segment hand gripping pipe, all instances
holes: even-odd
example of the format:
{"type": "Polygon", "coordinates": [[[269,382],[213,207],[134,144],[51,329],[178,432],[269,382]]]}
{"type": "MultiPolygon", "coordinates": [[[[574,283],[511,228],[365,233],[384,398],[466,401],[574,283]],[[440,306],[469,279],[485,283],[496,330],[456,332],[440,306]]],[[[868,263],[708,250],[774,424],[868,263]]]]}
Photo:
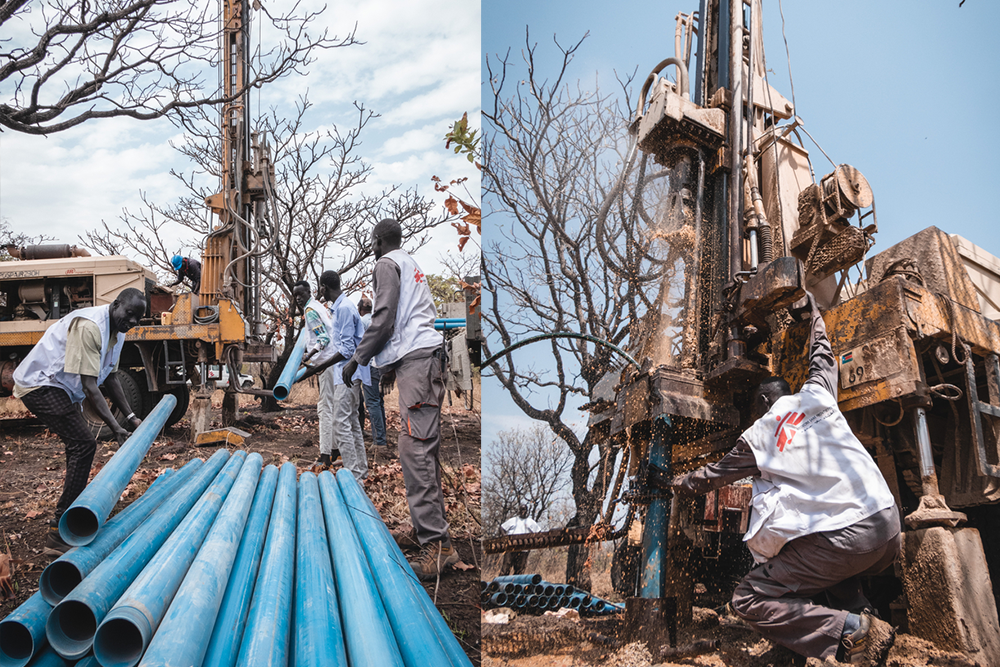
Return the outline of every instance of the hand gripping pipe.
{"type": "Polygon", "coordinates": [[[201,497],[100,623],[94,638],[94,654],[103,667],[130,667],[138,663],[149,644],[162,619],[230,491],[246,458],[246,452],[239,451],[232,455],[206,492],[201,497]]]}
{"type": "Polygon", "coordinates": [[[59,531],[63,541],[73,546],[84,546],[93,540],[129,482],[176,405],[177,398],[171,394],[166,394],[138,428],[132,434],[60,518],[59,531]]]}
{"type": "Polygon", "coordinates": [[[273,397],[277,400],[285,400],[288,396],[292,385],[302,377],[298,374],[307,341],[307,329],[303,327],[293,347],[289,357],[285,365],[273,390],[273,397]]]}
{"type": "Polygon", "coordinates": [[[338,595],[334,582],[326,529],[324,521],[319,489],[315,474],[304,471],[299,480],[298,530],[297,534],[294,633],[294,659],[291,664],[297,667],[319,667],[326,664],[332,667],[347,667],[348,663],[346,654],[338,595]]]}
{"type": "Polygon", "coordinates": [[[177,472],[168,471],[159,476],[143,495],[107,522],[98,535],[91,543],[83,547],[76,547],[48,565],[39,579],[40,592],[50,605],[56,605],[68,594],[109,554],[156,510],[169,497],[195,474],[203,463],[202,459],[193,459],[177,472]]]}
{"type": "MultiPolygon", "coordinates": [[[[202,664],[247,520],[263,464],[261,454],[254,453],[247,456],[236,480],[194,560],[187,572],[160,625],[145,651],[140,665],[186,667],[202,664]]],[[[105,622],[116,613],[113,608],[105,622]]]]}
{"type": "Polygon", "coordinates": [[[292,606],[296,516],[296,466],[288,461],[280,468],[276,492],[260,569],[258,574],[237,664],[252,667],[283,667],[287,664],[292,606]]]}
{"type": "MultiPolygon", "coordinates": [[[[386,607],[394,604],[390,599],[379,595],[383,587],[377,586],[349,513],[333,475],[329,472],[322,472],[318,478],[327,530],[329,556],[332,560],[338,596],[342,604],[342,615],[344,637],[352,667],[402,667],[409,664],[401,654],[400,635],[395,635],[386,607]]],[[[447,657],[441,650],[436,658],[425,653],[418,664],[425,665],[447,664],[447,657]]],[[[412,605],[406,611],[415,617],[412,605]]]]}
{"type": "Polygon", "coordinates": [[[72,660],[81,658],[90,650],[98,627],[108,611],[156,553],[210,484],[229,457],[227,450],[219,449],[184,486],[173,494],[170,502],[163,504],[106,558],[69,594],[52,610],[46,624],[46,634],[49,642],[60,655],[72,660]]]}
{"type": "Polygon", "coordinates": [[[251,509],[216,621],[203,664],[218,667],[233,667],[237,658],[258,571],[274,498],[279,469],[272,465],[267,465],[259,480],[251,509]]]}
{"type": "Polygon", "coordinates": [[[409,662],[414,655],[419,656],[423,650],[437,652],[433,645],[435,638],[424,630],[417,631],[413,626],[424,627],[424,618],[430,623],[437,642],[442,645],[453,667],[471,667],[471,663],[448,626],[420,583],[371,502],[350,471],[344,470],[337,473],[337,481],[389,614],[389,618],[407,666],[419,664],[448,666],[449,662],[409,662]]]}
{"type": "Polygon", "coordinates": [[[37,592],[0,622],[0,667],[23,667],[28,664],[32,657],[41,652],[47,644],[45,633],[45,623],[52,607],[45,601],[41,593],[37,592]]]}

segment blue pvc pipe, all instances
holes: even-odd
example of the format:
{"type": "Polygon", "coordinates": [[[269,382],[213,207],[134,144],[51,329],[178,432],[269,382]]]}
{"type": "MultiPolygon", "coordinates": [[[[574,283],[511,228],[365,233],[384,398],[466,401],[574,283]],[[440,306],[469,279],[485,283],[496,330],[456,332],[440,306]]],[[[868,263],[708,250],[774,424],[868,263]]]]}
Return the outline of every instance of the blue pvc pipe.
{"type": "Polygon", "coordinates": [[[542,583],[542,576],[539,574],[522,574],[518,575],[507,575],[495,577],[492,581],[499,584],[512,583],[524,585],[527,584],[534,585],[538,585],[542,583]]]}
{"type": "MultiPolygon", "coordinates": [[[[261,454],[253,453],[246,457],[234,484],[175,595],[162,621],[148,645],[142,660],[142,666],[188,667],[202,664],[245,526],[263,463],[261,454]]],[[[114,608],[105,620],[105,625],[115,613],[114,608]]],[[[99,629],[97,641],[102,637],[99,629]]]]}
{"type": "Polygon", "coordinates": [[[292,602],[295,548],[296,508],[296,466],[288,462],[281,466],[263,555],[237,663],[250,667],[266,665],[285,666],[288,658],[292,602]]]}
{"type": "MultiPolygon", "coordinates": [[[[329,556],[332,560],[338,595],[342,603],[341,614],[344,636],[352,667],[404,666],[404,660],[385,607],[371,567],[367,561],[360,537],[357,533],[335,479],[328,470],[319,475],[319,484],[327,530],[329,556]]],[[[429,658],[424,658],[422,665],[441,664],[429,658]]],[[[386,599],[385,604],[391,606],[392,602],[386,599]]]]}
{"type": "Polygon", "coordinates": [[[434,323],[466,323],[466,318],[436,318],[434,323]]]}
{"type": "Polygon", "coordinates": [[[41,651],[47,644],[45,632],[45,622],[52,608],[37,592],[0,622],[0,667],[22,667],[28,664],[32,657],[41,651]]]}
{"type": "Polygon", "coordinates": [[[91,542],[95,537],[123,492],[176,405],[177,399],[173,394],[165,394],[153,410],[118,450],[61,517],[59,523],[59,534],[65,542],[73,546],[82,546],[91,542]]]}
{"type": "MultiPolygon", "coordinates": [[[[344,628],[331,562],[328,538],[316,475],[310,472],[303,472],[299,481],[298,516],[294,637],[294,659],[289,663],[296,667],[346,667],[348,663],[345,651],[344,628]]],[[[372,633],[379,632],[377,627],[368,626],[366,630],[372,633]]],[[[354,645],[353,651],[366,650],[364,646],[354,645]]],[[[341,588],[341,594],[346,597],[352,593],[341,588]]]]}
{"type": "Polygon", "coordinates": [[[52,610],[46,624],[46,632],[49,642],[60,655],[69,659],[80,659],[92,648],[94,634],[108,611],[156,553],[210,484],[229,457],[227,450],[220,449],[205,463],[189,481],[171,497],[171,501],[163,504],[90,573],[85,579],[52,610]]]}
{"type": "Polygon", "coordinates": [[[508,600],[508,594],[501,592],[495,593],[491,596],[490,601],[491,604],[497,607],[502,607],[506,605],[508,600]]]}
{"type": "MultiPolygon", "coordinates": [[[[639,597],[646,598],[664,598],[666,588],[665,571],[670,508],[670,499],[662,495],[655,498],[650,502],[643,528],[641,549],[639,597]]],[[[662,415],[653,421],[652,434],[649,449],[649,463],[663,468],[669,472],[672,467],[669,448],[672,424],[668,416],[662,415]]]]}
{"type": "Polygon", "coordinates": [[[53,650],[50,646],[46,646],[36,658],[30,663],[31,667],[70,667],[75,664],[80,664],[65,659],[53,650]]]}
{"type": "Polygon", "coordinates": [[[456,667],[471,667],[471,663],[455,637],[419,581],[386,527],[376,509],[350,471],[341,469],[336,476],[338,484],[383,599],[400,649],[407,666],[420,665],[452,665],[456,667]],[[424,654],[439,655],[435,642],[444,650],[448,660],[437,659],[420,662],[424,654]],[[433,635],[426,630],[425,619],[432,629],[433,635]]]}
{"type": "Polygon", "coordinates": [[[287,361],[272,392],[273,396],[276,400],[285,400],[288,396],[292,385],[302,377],[297,374],[303,357],[307,340],[307,329],[303,326],[287,361]]]}
{"type": "Polygon", "coordinates": [[[201,497],[100,623],[94,638],[93,653],[103,667],[130,667],[138,663],[159,625],[229,493],[233,486],[246,457],[246,451],[237,451],[231,457],[208,489],[201,497]]]}
{"type": "Polygon", "coordinates": [[[74,548],[47,566],[39,580],[40,593],[50,605],[56,605],[68,594],[116,548],[177,490],[184,486],[204,463],[201,459],[193,459],[178,471],[159,476],[142,496],[108,521],[94,540],[86,546],[74,548]]]}
{"type": "Polygon", "coordinates": [[[203,663],[215,667],[232,667],[236,662],[253,593],[271,513],[279,471],[274,465],[267,465],[261,475],[232,570],[203,663]]]}

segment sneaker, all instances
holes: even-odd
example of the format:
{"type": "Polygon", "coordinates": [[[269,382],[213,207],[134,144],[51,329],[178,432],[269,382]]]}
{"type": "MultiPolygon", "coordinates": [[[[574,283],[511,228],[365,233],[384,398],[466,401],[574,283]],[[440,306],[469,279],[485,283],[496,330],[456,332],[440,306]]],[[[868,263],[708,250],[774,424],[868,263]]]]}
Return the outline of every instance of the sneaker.
{"type": "Polygon", "coordinates": [[[408,530],[404,530],[394,531],[391,533],[394,540],[399,548],[404,551],[409,550],[418,550],[421,546],[417,538],[415,527],[408,530]]]}
{"type": "Polygon", "coordinates": [[[459,561],[457,550],[453,547],[450,540],[434,541],[424,546],[419,556],[409,563],[420,580],[434,579],[441,574],[445,566],[459,561]]]}
{"type": "Polygon", "coordinates": [[[49,522],[49,529],[47,533],[45,546],[43,550],[44,555],[57,558],[63,555],[73,547],[67,543],[60,537],[57,521],[53,520],[49,522]]]}
{"type": "Polygon", "coordinates": [[[865,612],[859,615],[849,614],[841,640],[842,645],[838,661],[845,663],[875,667],[884,667],[889,652],[894,643],[896,629],[869,613],[865,612]]]}

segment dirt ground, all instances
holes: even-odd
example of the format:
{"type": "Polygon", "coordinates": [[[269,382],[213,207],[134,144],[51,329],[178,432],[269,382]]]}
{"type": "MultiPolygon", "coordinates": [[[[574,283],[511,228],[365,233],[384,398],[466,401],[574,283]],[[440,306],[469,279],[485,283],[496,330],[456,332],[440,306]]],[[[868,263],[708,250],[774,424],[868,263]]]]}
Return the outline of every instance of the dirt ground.
{"type": "MultiPolygon", "coordinates": [[[[692,625],[678,629],[677,648],[692,646],[696,642],[718,642],[720,647],[700,655],[672,658],[654,655],[641,642],[620,646],[614,640],[622,626],[617,619],[571,620],[552,617],[516,617],[506,624],[483,624],[483,667],[580,667],[598,665],[611,667],[690,666],[713,667],[790,667],[796,664],[794,654],[762,638],[735,616],[718,614],[711,610],[696,608],[692,625]],[[516,639],[516,644],[507,638],[516,639]]],[[[888,667],[974,667],[986,667],[963,654],[938,650],[931,643],[902,633],[890,653],[887,663],[888,667]]],[[[842,664],[834,661],[826,662],[810,658],[805,664],[811,667],[842,664]]]]}
{"type": "MultiPolygon", "coordinates": [[[[13,399],[0,399],[0,553],[9,554],[13,564],[14,598],[0,602],[0,620],[38,590],[38,578],[50,559],[42,554],[48,522],[61,490],[66,467],[62,443],[13,399]]],[[[474,410],[467,410],[459,396],[443,408],[441,461],[443,466],[446,508],[453,538],[462,560],[458,567],[450,567],[439,581],[424,585],[475,666],[480,664],[479,566],[483,560],[480,550],[480,438],[481,422],[477,391],[474,410]]],[[[309,383],[295,387],[280,413],[262,413],[255,397],[241,396],[237,427],[252,434],[243,445],[229,448],[261,453],[265,464],[292,461],[301,472],[309,469],[318,457],[317,388],[309,383]]],[[[386,397],[389,451],[373,447],[368,429],[365,434],[371,471],[364,487],[391,531],[409,523],[402,473],[395,451],[399,422],[396,394],[386,397]]],[[[186,418],[163,432],[153,445],[114,512],[136,499],[165,467],[178,468],[192,458],[209,458],[217,447],[195,447],[189,443],[189,423],[186,418]]],[[[99,442],[92,473],[96,474],[113,453],[112,442],[99,442]]],[[[223,392],[217,391],[213,397],[214,417],[219,418],[223,392]]]]}
{"type": "MultiPolygon", "coordinates": [[[[795,655],[763,638],[737,617],[695,606],[692,624],[678,628],[677,648],[691,647],[697,643],[718,642],[718,646],[700,655],[668,658],[657,651],[654,656],[644,643],[621,643],[622,621],[618,618],[580,619],[558,618],[552,615],[540,616],[518,615],[507,608],[483,613],[483,667],[641,667],[681,665],[707,667],[791,667],[797,664],[795,655]],[[488,623],[487,618],[507,614],[508,623],[488,623]]],[[[911,635],[900,633],[887,661],[888,667],[994,667],[974,661],[964,654],[939,650],[932,644],[911,635]]],[[[557,583],[564,581],[566,547],[556,549],[531,551],[525,572],[541,574],[545,581],[557,583]]],[[[592,593],[615,602],[623,601],[611,587],[610,570],[611,549],[594,546],[591,552],[592,593]]],[[[488,581],[498,574],[499,558],[488,554],[482,577],[488,581]]],[[[841,665],[810,658],[805,664],[809,667],[841,665]]]]}

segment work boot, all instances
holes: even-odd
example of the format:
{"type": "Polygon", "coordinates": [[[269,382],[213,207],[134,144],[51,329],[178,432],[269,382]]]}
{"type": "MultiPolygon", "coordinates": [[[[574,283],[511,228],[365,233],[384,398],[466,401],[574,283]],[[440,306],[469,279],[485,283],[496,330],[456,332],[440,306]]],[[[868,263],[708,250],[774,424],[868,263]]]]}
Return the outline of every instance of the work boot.
{"type": "Polygon", "coordinates": [[[58,526],[58,520],[54,519],[49,522],[45,546],[43,550],[44,555],[57,558],[63,555],[73,547],[66,543],[61,537],[58,526]]]}
{"type": "Polygon", "coordinates": [[[894,643],[896,629],[867,612],[860,615],[849,614],[844,626],[838,658],[839,662],[874,667],[884,667],[889,652],[894,643]]]}
{"type": "Polygon", "coordinates": [[[420,549],[420,544],[418,540],[415,528],[412,527],[408,530],[403,530],[393,531],[391,534],[398,547],[403,551],[420,549]]]}
{"type": "Polygon", "coordinates": [[[434,579],[441,574],[445,566],[460,561],[457,551],[452,545],[449,538],[442,541],[433,541],[424,546],[419,556],[409,563],[420,580],[434,579]]]}

